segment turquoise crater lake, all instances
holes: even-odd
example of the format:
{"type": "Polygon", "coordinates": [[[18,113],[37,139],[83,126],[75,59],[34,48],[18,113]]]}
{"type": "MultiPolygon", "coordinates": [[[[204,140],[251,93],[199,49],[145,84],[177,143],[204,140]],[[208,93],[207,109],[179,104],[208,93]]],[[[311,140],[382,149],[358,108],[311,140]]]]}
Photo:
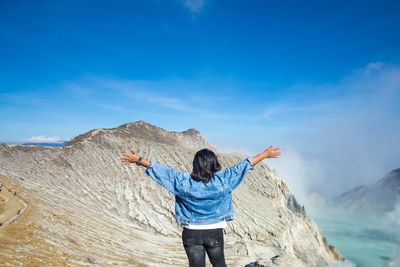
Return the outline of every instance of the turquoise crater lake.
{"type": "Polygon", "coordinates": [[[325,209],[327,210],[316,212],[311,212],[311,216],[316,222],[322,230],[328,241],[337,248],[345,258],[360,267],[400,266],[400,265],[394,265],[393,260],[396,256],[397,251],[400,246],[400,222],[396,221],[396,217],[394,213],[375,214],[363,213],[338,209],[325,209]],[[390,261],[392,265],[387,265],[390,261]]]}

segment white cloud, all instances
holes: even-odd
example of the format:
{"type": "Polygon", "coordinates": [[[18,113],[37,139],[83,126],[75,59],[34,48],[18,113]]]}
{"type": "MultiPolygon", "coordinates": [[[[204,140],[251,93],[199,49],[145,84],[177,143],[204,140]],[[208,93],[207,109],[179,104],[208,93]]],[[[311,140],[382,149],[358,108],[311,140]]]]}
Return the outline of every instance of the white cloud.
{"type": "Polygon", "coordinates": [[[107,110],[115,112],[124,112],[129,110],[125,107],[117,104],[111,105],[112,104],[103,103],[95,101],[90,101],[89,99],[89,103],[93,105],[101,108],[107,110]]]}
{"type": "Polygon", "coordinates": [[[205,0],[181,0],[181,3],[193,13],[199,13],[203,8],[205,4],[205,0]]]}
{"type": "Polygon", "coordinates": [[[315,123],[315,130],[312,134],[310,145],[314,146],[312,150],[320,157],[320,162],[331,178],[330,185],[336,184],[346,187],[351,187],[374,182],[391,170],[398,167],[399,152],[396,148],[400,146],[400,118],[399,114],[400,88],[400,68],[396,66],[386,66],[382,64],[374,64],[372,69],[370,65],[360,72],[353,75],[337,86],[337,91],[343,91],[345,95],[341,98],[346,99],[348,104],[334,110],[315,123]]]}
{"type": "Polygon", "coordinates": [[[373,63],[369,63],[366,67],[367,71],[369,69],[381,69],[385,64],[381,62],[371,62],[373,63]]]}
{"type": "Polygon", "coordinates": [[[389,171],[400,167],[398,164],[400,141],[400,66],[376,62],[354,72],[336,83],[314,85],[312,84],[294,86],[288,89],[279,102],[265,103],[263,111],[259,115],[259,122],[266,125],[257,130],[257,134],[250,140],[244,139],[248,146],[256,147],[268,140],[283,147],[283,153],[281,159],[267,162],[276,169],[288,183],[289,187],[307,208],[307,195],[311,193],[319,193],[328,200],[357,186],[375,182],[389,171]]]}
{"type": "Polygon", "coordinates": [[[41,136],[35,136],[25,139],[19,140],[18,143],[47,143],[60,144],[67,141],[72,140],[69,138],[61,138],[57,136],[52,136],[54,137],[43,135],[41,136]]]}
{"type": "Polygon", "coordinates": [[[299,152],[292,149],[287,149],[283,148],[282,154],[281,158],[268,160],[267,164],[271,167],[278,170],[279,175],[281,176],[288,185],[290,191],[294,194],[301,205],[305,205],[307,211],[314,210],[315,207],[310,205],[314,204],[309,201],[309,194],[314,192],[309,191],[310,186],[315,182],[312,180],[316,177],[321,177],[322,170],[320,168],[319,164],[314,160],[303,155],[299,152]]]}
{"type": "MultiPolygon", "coordinates": [[[[387,228],[391,228],[394,229],[397,234],[399,239],[400,239],[400,201],[398,201],[398,202],[393,210],[386,213],[385,222],[387,224],[387,228]]],[[[399,256],[400,258],[400,253],[399,256]]]]}
{"type": "Polygon", "coordinates": [[[275,104],[277,105],[272,105],[267,108],[263,113],[264,117],[269,118],[273,116],[274,115],[279,114],[285,112],[292,111],[292,108],[290,108],[285,104],[275,104]]]}
{"type": "Polygon", "coordinates": [[[184,111],[189,109],[182,98],[174,97],[160,93],[160,91],[164,91],[168,92],[168,90],[163,90],[171,86],[168,82],[156,82],[137,80],[123,80],[112,78],[103,78],[92,75],[75,82],[69,82],[64,84],[65,88],[80,98],[84,98],[87,103],[101,108],[113,111],[125,111],[129,110],[130,106],[124,106],[124,103],[120,101],[114,104],[110,103],[111,97],[99,97],[99,93],[105,93],[105,96],[112,96],[113,99],[130,99],[133,101],[145,102],[157,106],[179,111],[184,111]]]}
{"type": "Polygon", "coordinates": [[[265,109],[263,114],[265,118],[271,118],[278,115],[287,114],[292,114],[303,115],[305,114],[309,116],[320,116],[321,114],[333,112],[351,104],[349,99],[327,99],[320,102],[307,102],[307,100],[300,100],[296,98],[283,102],[271,104],[265,109]],[[302,105],[296,102],[304,102],[302,105]]]}
{"type": "Polygon", "coordinates": [[[222,82],[213,80],[211,81],[200,79],[195,81],[179,79],[170,79],[157,81],[137,80],[127,80],[115,78],[105,78],[94,75],[89,75],[79,80],[62,84],[62,89],[66,89],[71,94],[84,103],[114,112],[129,112],[135,105],[144,103],[151,107],[165,108],[174,111],[183,111],[206,118],[215,119],[222,119],[230,116],[230,113],[223,114],[220,112],[215,112],[212,107],[220,106],[220,103],[228,101],[229,96],[214,93],[219,90],[222,82]],[[203,90],[205,88],[215,88],[213,95],[203,90]]]}
{"type": "Polygon", "coordinates": [[[186,104],[184,103],[179,99],[171,97],[156,97],[158,96],[153,97],[149,97],[141,96],[141,98],[148,102],[162,106],[168,108],[180,111],[184,111],[187,110],[186,104]]]}
{"type": "Polygon", "coordinates": [[[153,105],[179,111],[187,111],[188,108],[183,97],[179,98],[160,93],[160,91],[164,91],[168,92],[168,90],[162,90],[170,86],[168,83],[144,81],[129,81],[109,80],[105,81],[103,80],[100,84],[118,91],[127,97],[131,98],[133,100],[137,100],[146,102],[153,105]]]}

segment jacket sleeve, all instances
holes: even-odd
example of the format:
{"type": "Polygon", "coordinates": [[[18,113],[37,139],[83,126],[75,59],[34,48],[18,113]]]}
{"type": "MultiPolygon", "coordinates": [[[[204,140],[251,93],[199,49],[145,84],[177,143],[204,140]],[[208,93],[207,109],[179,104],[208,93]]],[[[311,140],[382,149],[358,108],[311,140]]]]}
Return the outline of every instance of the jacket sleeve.
{"type": "Polygon", "coordinates": [[[173,194],[176,195],[175,184],[176,186],[176,181],[184,175],[180,172],[174,169],[158,163],[157,162],[152,160],[150,165],[151,166],[146,169],[147,176],[148,175],[156,182],[165,188],[173,194]]]}
{"type": "Polygon", "coordinates": [[[223,171],[223,175],[224,177],[228,182],[230,186],[231,190],[234,190],[243,180],[248,173],[249,171],[254,169],[254,167],[252,163],[252,157],[247,158],[241,162],[231,167],[227,168],[223,171]]]}

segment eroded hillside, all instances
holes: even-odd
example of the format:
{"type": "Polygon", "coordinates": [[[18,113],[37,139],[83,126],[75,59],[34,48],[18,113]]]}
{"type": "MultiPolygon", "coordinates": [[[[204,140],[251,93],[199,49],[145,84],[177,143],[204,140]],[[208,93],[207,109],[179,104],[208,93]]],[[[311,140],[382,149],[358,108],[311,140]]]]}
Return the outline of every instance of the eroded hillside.
{"type": "MultiPolygon", "coordinates": [[[[181,228],[174,220],[174,197],[144,174],[145,168],[134,165],[124,166],[119,159],[122,152],[128,152],[132,146],[141,155],[173,167],[182,172],[190,171],[194,154],[199,148],[207,147],[216,150],[196,129],[180,133],[168,132],[143,122],[138,122],[111,129],[93,130],[76,138],[63,147],[21,146],[0,144],[0,182],[29,206],[26,210],[13,224],[7,223],[0,227],[0,265],[54,265],[61,264],[83,266],[91,264],[105,266],[114,265],[129,266],[187,266],[187,259],[181,243],[181,228]]],[[[249,174],[245,180],[234,192],[235,219],[227,224],[225,250],[228,266],[243,266],[256,261],[265,266],[323,266],[343,258],[335,248],[329,245],[317,226],[297,203],[282,179],[265,164],[261,163],[249,174]]],[[[228,167],[244,159],[246,155],[217,153],[222,167],[228,167]]]]}

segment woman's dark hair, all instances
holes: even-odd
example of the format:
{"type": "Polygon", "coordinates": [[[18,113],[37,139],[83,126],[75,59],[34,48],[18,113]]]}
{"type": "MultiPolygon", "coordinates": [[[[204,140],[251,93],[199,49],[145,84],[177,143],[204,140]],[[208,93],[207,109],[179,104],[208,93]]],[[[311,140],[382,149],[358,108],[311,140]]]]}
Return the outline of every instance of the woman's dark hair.
{"type": "Polygon", "coordinates": [[[193,162],[193,171],[191,175],[192,179],[196,181],[201,181],[205,183],[209,182],[214,176],[215,173],[221,170],[221,167],[218,161],[217,157],[214,152],[208,149],[202,149],[196,153],[193,162]]]}

